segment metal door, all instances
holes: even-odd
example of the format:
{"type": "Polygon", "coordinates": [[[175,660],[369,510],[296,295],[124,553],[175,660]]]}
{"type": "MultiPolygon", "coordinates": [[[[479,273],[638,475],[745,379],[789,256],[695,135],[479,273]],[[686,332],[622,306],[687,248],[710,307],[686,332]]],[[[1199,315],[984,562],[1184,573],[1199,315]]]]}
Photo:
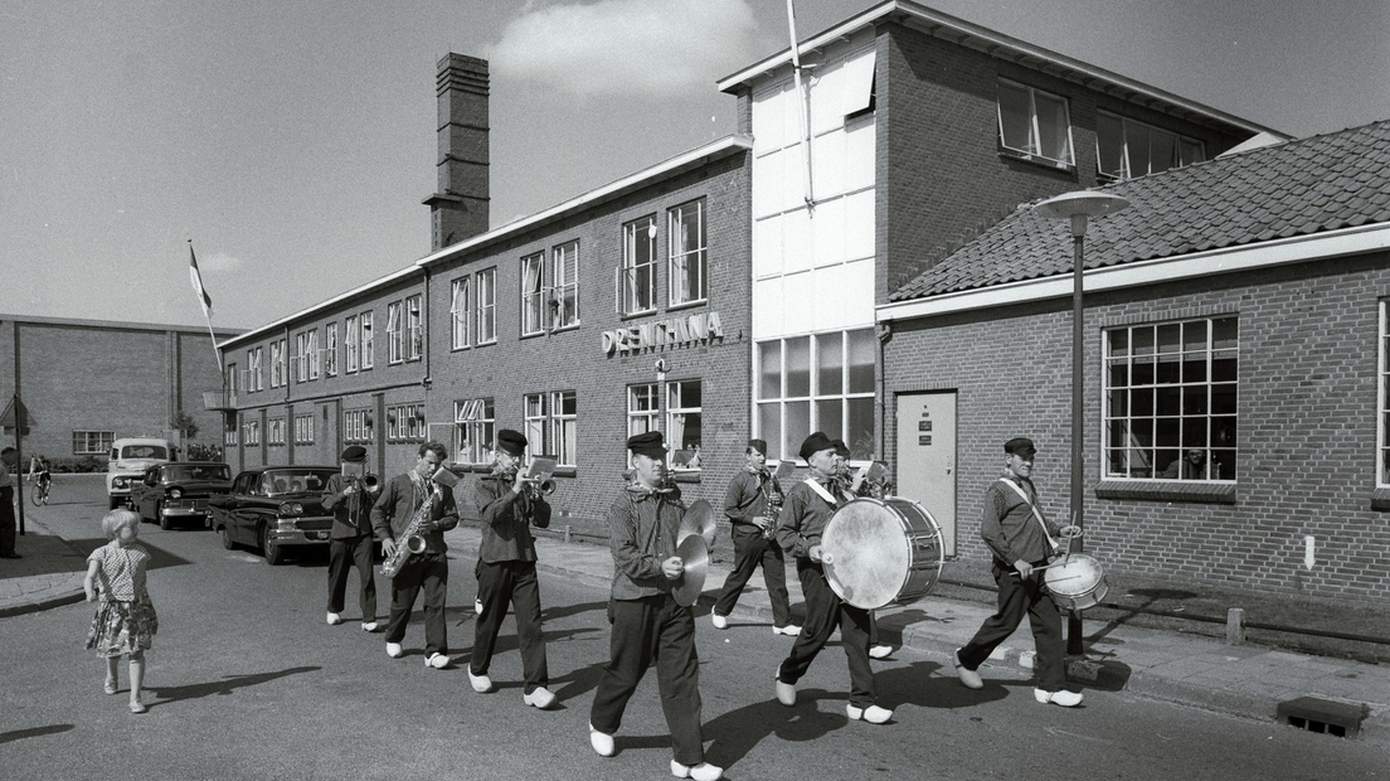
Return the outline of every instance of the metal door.
{"type": "Polygon", "coordinates": [[[897,395],[896,414],[897,440],[897,494],[915,501],[925,506],[942,528],[944,552],[949,556],[956,555],[956,529],[957,507],[956,492],[957,450],[956,411],[957,392],[953,391],[923,393],[906,393],[897,395]]]}

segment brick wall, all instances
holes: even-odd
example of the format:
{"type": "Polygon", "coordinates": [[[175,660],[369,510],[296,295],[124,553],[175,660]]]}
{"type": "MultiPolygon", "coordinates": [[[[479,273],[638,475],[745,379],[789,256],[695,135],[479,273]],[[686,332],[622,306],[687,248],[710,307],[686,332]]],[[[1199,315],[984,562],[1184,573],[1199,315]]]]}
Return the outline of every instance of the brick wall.
{"type": "MultiPolygon", "coordinates": [[[[1111,568],[1232,583],[1253,588],[1369,598],[1390,597],[1390,523],[1371,506],[1375,480],[1377,318],[1380,298],[1390,294],[1390,254],[1381,253],[1090,296],[1086,316],[1086,547],[1111,568]],[[1237,499],[1234,504],[1098,498],[1095,493],[1101,438],[1099,360],[1103,328],[1122,324],[1166,321],[1221,314],[1237,314],[1240,334],[1238,405],[1237,499]],[[1311,571],[1303,567],[1303,535],[1317,538],[1317,563],[1311,571]]],[[[1012,435],[1032,435],[1040,448],[1035,474],[1045,509],[1053,518],[1069,518],[1070,386],[1070,300],[1057,300],[896,324],[884,354],[889,407],[886,441],[890,463],[896,459],[895,394],[928,389],[958,392],[957,547],[962,557],[983,559],[989,555],[979,539],[979,497],[1002,468],[1002,443],[1012,435]]]]}

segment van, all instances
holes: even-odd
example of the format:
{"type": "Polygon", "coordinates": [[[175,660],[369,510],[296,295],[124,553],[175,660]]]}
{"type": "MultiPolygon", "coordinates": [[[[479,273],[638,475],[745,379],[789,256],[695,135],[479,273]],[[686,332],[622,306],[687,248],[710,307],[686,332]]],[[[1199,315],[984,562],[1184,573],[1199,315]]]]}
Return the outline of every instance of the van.
{"type": "Polygon", "coordinates": [[[110,452],[106,480],[109,509],[130,505],[130,484],[141,480],[146,468],[171,461],[173,446],[169,440],[161,438],[134,437],[115,439],[110,452]]]}

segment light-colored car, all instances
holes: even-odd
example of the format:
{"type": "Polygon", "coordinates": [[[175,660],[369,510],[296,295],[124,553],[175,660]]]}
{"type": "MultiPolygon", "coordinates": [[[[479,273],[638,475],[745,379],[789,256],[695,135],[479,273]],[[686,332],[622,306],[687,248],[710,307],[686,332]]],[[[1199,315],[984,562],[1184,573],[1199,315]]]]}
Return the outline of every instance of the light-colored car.
{"type": "Polygon", "coordinates": [[[109,509],[130,505],[130,483],[141,481],[147,469],[171,461],[172,443],[162,438],[135,437],[115,439],[109,455],[106,483],[109,509]]]}

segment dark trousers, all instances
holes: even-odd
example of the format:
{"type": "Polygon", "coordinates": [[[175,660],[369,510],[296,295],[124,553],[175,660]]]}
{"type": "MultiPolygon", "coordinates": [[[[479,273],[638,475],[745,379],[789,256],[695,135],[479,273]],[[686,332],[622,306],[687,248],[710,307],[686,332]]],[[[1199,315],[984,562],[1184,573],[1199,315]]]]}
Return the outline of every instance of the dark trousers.
{"type": "Polygon", "coordinates": [[[794,685],[806,672],[837,626],[841,633],[841,642],[847,656],[851,682],[849,703],[861,709],[875,703],[873,674],[870,667],[869,644],[870,612],[842,601],[829,586],[820,564],[798,559],[797,566],[806,606],[806,619],[789,655],[781,664],[778,671],[778,680],[794,685]]]}
{"type": "MultiPolygon", "coordinates": [[[[998,589],[998,610],[985,621],[970,642],[959,650],[960,664],[973,671],[988,658],[991,652],[1017,629],[1025,613],[1029,616],[1035,643],[1037,686],[1048,691],[1060,691],[1065,684],[1064,647],[1060,614],[1046,590],[1041,573],[1022,579],[1014,569],[994,560],[992,570],[998,589]]],[[[1039,561],[1035,566],[1047,563],[1039,561]]]]}
{"type": "Polygon", "coordinates": [[[765,539],[760,529],[749,524],[735,523],[732,527],[732,537],[735,549],[735,564],[725,581],[713,609],[716,614],[726,616],[732,612],[743,589],[756,569],[761,565],[765,584],[770,598],[775,626],[782,627],[791,623],[789,597],[786,585],[785,560],[782,549],[775,541],[765,539]]]}
{"type": "Polygon", "coordinates": [[[524,691],[528,694],[537,688],[548,685],[548,668],[542,628],[538,582],[535,563],[521,560],[478,564],[478,596],[483,604],[483,611],[477,619],[470,668],[474,675],[485,675],[488,671],[499,629],[510,604],[514,612],[525,683],[524,691]]]}
{"type": "Polygon", "coordinates": [[[344,608],[347,582],[350,568],[355,565],[359,579],[359,604],[362,623],[374,622],[376,618],[376,593],[373,569],[373,538],[369,535],[350,538],[335,538],[330,541],[328,576],[329,591],[327,611],[340,614],[344,608]]]}
{"type": "Polygon", "coordinates": [[[590,722],[594,728],[608,734],[617,733],[627,703],[649,666],[655,661],[663,710],[672,739],[674,760],[691,767],[704,761],[701,728],[701,700],[698,688],[698,659],[694,639],[694,620],[691,608],[679,606],[667,593],[635,600],[609,600],[609,617],[611,625],[610,660],[601,677],[592,706],[590,722]]]}
{"type": "Polygon", "coordinates": [[[448,653],[444,610],[447,590],[448,566],[445,553],[424,553],[413,557],[402,567],[392,582],[392,604],[385,638],[387,642],[399,643],[403,640],[416,598],[423,588],[425,623],[425,654],[448,653]]]}
{"type": "MultiPolygon", "coordinates": [[[[17,524],[14,503],[15,492],[13,488],[6,487],[0,490],[0,556],[13,556],[16,552],[16,547],[17,524]]],[[[0,469],[5,468],[0,464],[0,469]]]]}

